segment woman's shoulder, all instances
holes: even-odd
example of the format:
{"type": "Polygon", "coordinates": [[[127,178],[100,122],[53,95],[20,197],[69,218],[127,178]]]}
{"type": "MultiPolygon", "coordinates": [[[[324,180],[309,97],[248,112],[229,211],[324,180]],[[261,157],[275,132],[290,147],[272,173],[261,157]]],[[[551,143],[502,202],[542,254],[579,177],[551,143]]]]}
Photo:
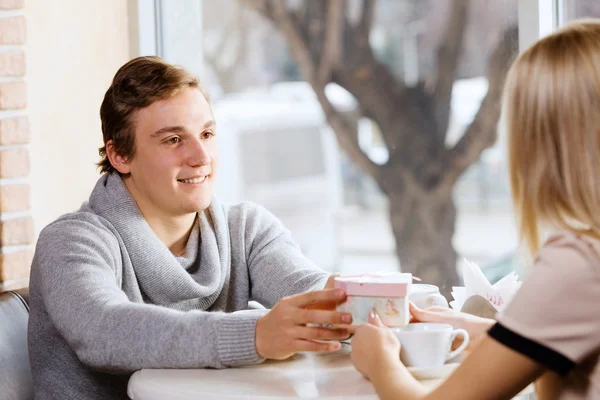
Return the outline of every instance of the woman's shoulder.
{"type": "Polygon", "coordinates": [[[581,269],[595,275],[600,275],[600,239],[583,233],[566,230],[562,230],[553,233],[549,236],[536,256],[535,265],[546,265],[554,269],[562,269],[574,271],[576,269],[581,269]]]}

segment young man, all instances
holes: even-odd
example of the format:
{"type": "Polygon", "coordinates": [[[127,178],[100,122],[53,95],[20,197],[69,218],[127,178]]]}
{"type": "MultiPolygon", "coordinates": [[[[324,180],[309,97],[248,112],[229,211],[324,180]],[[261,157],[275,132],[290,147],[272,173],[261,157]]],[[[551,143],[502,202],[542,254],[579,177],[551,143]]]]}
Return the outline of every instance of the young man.
{"type": "Polygon", "coordinates": [[[156,57],[139,57],[121,67],[105,95],[100,112],[105,147],[100,148],[102,176],[83,207],[45,227],[39,238],[31,272],[30,297],[29,347],[36,399],[126,399],[126,384],[131,373],[142,368],[219,368],[257,363],[267,358],[283,359],[299,351],[331,351],[340,348],[337,340],[349,336],[346,329],[329,329],[307,324],[350,324],[350,315],[333,311],[333,305],[344,300],[344,294],[332,289],[319,290],[331,286],[330,276],[307,260],[290,238],[290,234],[274,216],[255,204],[247,203],[226,207],[212,196],[218,161],[216,125],[208,102],[195,76],[156,57]],[[273,308],[263,313],[234,313],[247,308],[251,299],[273,308]]]}

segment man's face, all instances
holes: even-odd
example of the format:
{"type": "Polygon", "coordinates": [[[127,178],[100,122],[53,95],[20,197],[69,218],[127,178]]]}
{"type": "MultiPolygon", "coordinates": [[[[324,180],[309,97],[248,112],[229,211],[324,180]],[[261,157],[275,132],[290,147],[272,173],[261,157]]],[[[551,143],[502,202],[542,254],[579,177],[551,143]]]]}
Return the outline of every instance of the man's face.
{"type": "Polygon", "coordinates": [[[134,116],[136,152],[132,159],[127,161],[124,167],[129,169],[129,175],[124,181],[143,212],[163,216],[180,216],[203,210],[209,206],[213,190],[218,154],[215,126],[210,106],[202,93],[196,88],[186,88],[174,97],[156,102],[145,108],[138,111],[134,116]]]}

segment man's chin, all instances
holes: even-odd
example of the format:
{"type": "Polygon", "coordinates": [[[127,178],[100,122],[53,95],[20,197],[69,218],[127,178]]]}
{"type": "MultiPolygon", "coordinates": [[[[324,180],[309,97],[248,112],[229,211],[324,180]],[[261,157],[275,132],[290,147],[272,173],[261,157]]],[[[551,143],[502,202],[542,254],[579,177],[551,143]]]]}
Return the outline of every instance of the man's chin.
{"type": "Polygon", "coordinates": [[[190,213],[200,212],[206,209],[210,206],[211,202],[210,198],[206,199],[204,199],[197,201],[196,201],[186,207],[186,211],[190,213]]]}

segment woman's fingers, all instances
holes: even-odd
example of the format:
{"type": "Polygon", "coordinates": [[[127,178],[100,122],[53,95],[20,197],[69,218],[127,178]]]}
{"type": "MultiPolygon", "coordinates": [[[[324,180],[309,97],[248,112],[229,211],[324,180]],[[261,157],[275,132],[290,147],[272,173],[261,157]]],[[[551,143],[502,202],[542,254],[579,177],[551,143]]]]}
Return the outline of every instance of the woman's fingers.
{"type": "Polygon", "coordinates": [[[438,307],[434,307],[424,310],[419,308],[411,302],[409,305],[410,312],[415,322],[441,322],[448,323],[452,319],[452,315],[448,315],[448,309],[438,307]]]}
{"type": "Polygon", "coordinates": [[[384,325],[376,311],[372,310],[369,314],[368,322],[373,325],[380,327],[384,325]]]}

